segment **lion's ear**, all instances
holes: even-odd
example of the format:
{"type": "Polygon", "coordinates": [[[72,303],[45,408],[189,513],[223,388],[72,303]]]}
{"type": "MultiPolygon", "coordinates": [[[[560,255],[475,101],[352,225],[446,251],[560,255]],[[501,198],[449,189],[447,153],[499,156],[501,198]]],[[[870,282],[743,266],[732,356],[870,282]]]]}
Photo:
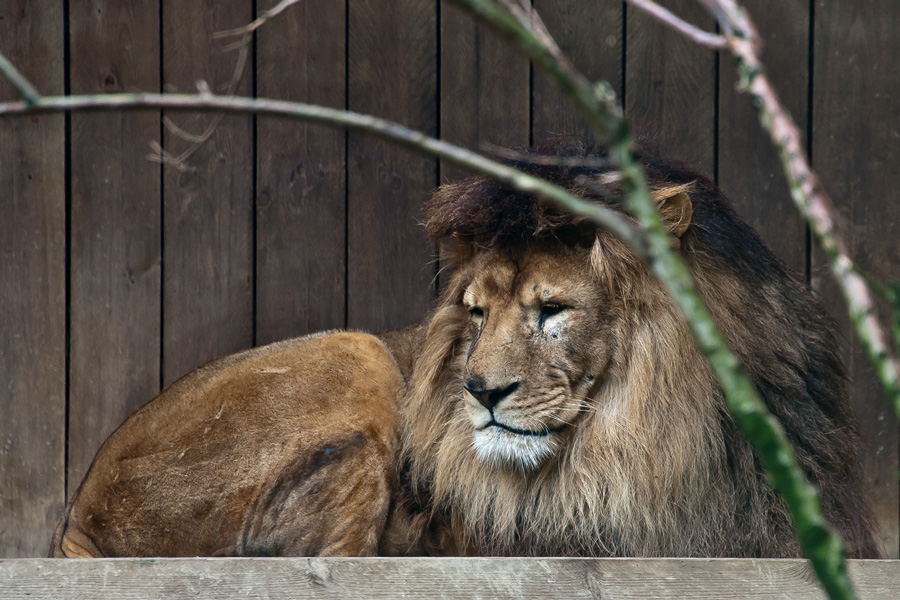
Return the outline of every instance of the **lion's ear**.
{"type": "Polygon", "coordinates": [[[676,238],[680,238],[687,230],[691,222],[693,211],[689,192],[691,184],[677,186],[660,189],[653,192],[653,197],[662,218],[669,232],[676,238]]]}

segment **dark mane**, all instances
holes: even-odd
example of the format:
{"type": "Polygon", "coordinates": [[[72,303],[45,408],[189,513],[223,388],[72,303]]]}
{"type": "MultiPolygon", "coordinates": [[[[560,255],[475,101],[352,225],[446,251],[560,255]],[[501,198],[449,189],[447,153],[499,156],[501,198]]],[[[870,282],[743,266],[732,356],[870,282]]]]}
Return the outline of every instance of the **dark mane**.
{"type": "MultiPolygon", "coordinates": [[[[585,237],[593,239],[596,227],[530,195],[512,190],[493,180],[474,175],[457,183],[441,186],[428,202],[427,232],[432,242],[437,243],[450,235],[485,247],[550,236],[562,237],[565,231],[576,229],[585,237]]],[[[758,236],[735,212],[730,203],[710,179],[681,162],[641,153],[639,157],[652,192],[689,184],[694,213],[688,237],[693,240],[695,249],[712,249],[708,258],[744,272],[745,276],[754,274],[762,276],[774,269],[783,275],[785,268],[758,236]]],[[[614,181],[614,168],[607,163],[607,153],[601,148],[561,139],[552,141],[531,152],[523,153],[523,159],[504,161],[514,168],[567,189],[576,196],[624,212],[619,206],[621,190],[614,181]],[[541,159],[560,158],[569,161],[559,164],[548,164],[541,159]],[[587,166],[579,165],[575,159],[582,159],[587,166]]]]}
{"type": "MultiPolygon", "coordinates": [[[[562,229],[587,226],[581,219],[565,213],[553,205],[541,201],[530,195],[513,190],[493,180],[478,176],[473,176],[456,183],[442,186],[428,203],[427,231],[432,241],[437,242],[450,235],[488,245],[558,234],[562,229]]],[[[617,208],[622,192],[616,182],[615,171],[608,162],[605,149],[558,138],[530,152],[523,152],[520,160],[502,160],[509,166],[567,189],[579,198],[617,208]],[[548,160],[560,159],[556,165],[548,160]]],[[[640,157],[651,190],[655,191],[691,183],[702,196],[720,196],[714,184],[702,175],[680,162],[662,159],[644,153],[640,157]]]]}
{"type": "MultiPolygon", "coordinates": [[[[473,176],[451,185],[442,186],[428,203],[427,232],[434,242],[451,235],[488,245],[551,235],[563,228],[574,226],[578,220],[531,196],[510,189],[493,180],[477,176],[473,176]]],[[[597,202],[609,203],[609,198],[598,194],[584,183],[577,183],[584,179],[596,181],[604,174],[611,172],[611,168],[570,165],[550,165],[530,160],[531,157],[555,157],[571,159],[582,159],[593,164],[606,162],[606,154],[601,150],[569,142],[557,141],[523,155],[523,160],[504,160],[506,164],[533,176],[541,178],[572,191],[574,195],[597,202]]]]}

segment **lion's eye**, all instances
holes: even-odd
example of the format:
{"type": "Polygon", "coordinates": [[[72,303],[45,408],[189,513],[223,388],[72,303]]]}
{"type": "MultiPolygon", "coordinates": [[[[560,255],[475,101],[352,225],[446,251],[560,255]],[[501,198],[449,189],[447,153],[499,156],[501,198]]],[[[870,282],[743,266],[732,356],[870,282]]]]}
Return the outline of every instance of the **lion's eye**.
{"type": "Polygon", "coordinates": [[[568,307],[558,304],[546,304],[541,307],[539,315],[539,328],[542,329],[548,319],[564,311],[568,307]]]}
{"type": "Polygon", "coordinates": [[[468,309],[472,323],[479,327],[480,327],[483,321],[484,317],[484,313],[482,309],[477,307],[473,307],[468,309]]]}

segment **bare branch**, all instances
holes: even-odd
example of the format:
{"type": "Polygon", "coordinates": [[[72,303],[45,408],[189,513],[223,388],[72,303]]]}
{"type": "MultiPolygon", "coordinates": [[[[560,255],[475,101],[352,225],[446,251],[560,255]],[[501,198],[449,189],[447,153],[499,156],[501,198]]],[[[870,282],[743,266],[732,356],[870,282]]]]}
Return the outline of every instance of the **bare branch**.
{"type": "Polygon", "coordinates": [[[789,112],[784,108],[766,74],[760,56],[760,36],[748,13],[733,0],[700,0],[718,19],[727,39],[729,48],[737,59],[742,87],[752,97],[762,125],[768,133],[777,150],[789,183],[793,201],[810,226],[817,241],[828,257],[832,273],[840,287],[848,307],[848,311],[864,350],[896,412],[900,417],[900,362],[888,343],[888,337],[878,320],[871,291],[851,257],[848,246],[839,234],[836,213],[831,200],[820,184],[818,177],[812,169],[802,141],[801,135],[789,112]]]}
{"type": "Polygon", "coordinates": [[[229,30],[218,32],[213,35],[214,39],[239,36],[246,36],[262,26],[269,20],[273,18],[291,6],[300,2],[300,0],[282,0],[278,4],[264,12],[261,16],[246,26],[229,30]]]}
{"type": "Polygon", "coordinates": [[[12,84],[20,93],[28,104],[32,104],[40,95],[36,89],[1,52],[0,55],[0,71],[12,84]]]}
{"type": "Polygon", "coordinates": [[[625,0],[630,4],[640,9],[653,18],[665,24],[703,46],[718,50],[727,47],[727,41],[724,36],[704,31],[698,27],[685,21],[667,9],[661,6],[652,0],[625,0]]]}
{"type": "Polygon", "coordinates": [[[563,188],[527,174],[463,148],[431,137],[396,123],[363,114],[302,103],[277,100],[223,96],[207,93],[193,95],[137,93],[70,96],[52,96],[38,97],[32,105],[22,101],[0,103],[0,117],[8,115],[74,111],[135,110],[153,108],[174,111],[214,111],[222,113],[255,114],[293,119],[341,127],[378,136],[419,152],[433,156],[492,178],[514,190],[532,195],[555,204],[572,213],[586,218],[605,228],[629,245],[640,255],[646,257],[647,247],[645,238],[622,214],[598,204],[584,202],[563,188]]]}
{"type": "Polygon", "coordinates": [[[192,143],[203,143],[210,137],[206,135],[196,135],[181,129],[170,117],[163,117],[163,124],[170,133],[183,140],[192,143]]]}
{"type": "MultiPolygon", "coordinates": [[[[169,131],[181,139],[192,142],[190,146],[177,156],[165,150],[159,142],[151,142],[153,152],[147,157],[152,161],[173,167],[183,172],[188,170],[186,162],[212,135],[221,123],[223,115],[215,115],[201,134],[191,134],[175,124],[170,118],[164,117],[163,121],[169,131]]],[[[230,80],[226,89],[225,95],[234,95],[241,80],[248,60],[252,38],[252,33],[245,33],[240,41],[230,47],[239,51],[238,57],[230,80]]],[[[210,90],[207,82],[201,80],[197,82],[198,91],[205,94],[210,90]]]]}
{"type": "MultiPolygon", "coordinates": [[[[240,39],[225,46],[224,51],[238,50],[239,54],[232,77],[225,91],[225,95],[233,95],[242,78],[249,54],[250,47],[253,37],[253,32],[294,4],[298,4],[301,0],[281,0],[278,4],[267,10],[258,18],[246,26],[214,33],[212,39],[220,39],[230,37],[239,37],[240,39]]],[[[172,134],[186,141],[192,142],[190,146],[179,155],[174,155],[165,150],[159,142],[151,142],[152,153],[147,157],[152,161],[161,163],[185,172],[188,168],[186,162],[212,135],[221,123],[222,115],[216,115],[201,134],[193,134],[180,127],[166,116],[163,121],[165,126],[172,134]]]]}

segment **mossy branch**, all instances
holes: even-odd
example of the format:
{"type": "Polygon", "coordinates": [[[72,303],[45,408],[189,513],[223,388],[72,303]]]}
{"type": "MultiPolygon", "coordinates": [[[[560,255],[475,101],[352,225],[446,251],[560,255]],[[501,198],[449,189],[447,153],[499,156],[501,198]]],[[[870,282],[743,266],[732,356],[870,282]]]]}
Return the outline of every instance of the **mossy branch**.
{"type": "Polygon", "coordinates": [[[787,502],[801,546],[830,597],[848,599],[854,595],[847,573],[842,541],[826,523],[816,491],[804,477],[780,423],[771,415],[715,326],[711,316],[698,295],[687,267],[671,250],[667,233],[651,199],[643,170],[633,154],[633,143],[627,126],[609,85],[595,86],[573,68],[545,30],[534,12],[527,12],[512,0],[452,0],[512,41],[573,100],[592,128],[599,141],[608,147],[610,159],[620,172],[626,195],[626,205],[647,233],[649,246],[648,266],[668,288],[673,299],[685,315],[697,345],[707,358],[723,390],[727,404],[736,422],[751,442],[767,468],[773,485],[787,502]]]}
{"type": "Polygon", "coordinates": [[[789,184],[792,199],[809,226],[817,242],[827,257],[831,271],[843,294],[851,320],[863,349],[896,413],[900,417],[900,362],[890,347],[887,336],[878,320],[873,298],[865,279],[852,259],[847,245],[838,233],[836,212],[831,201],[811,167],[802,142],[802,137],[789,112],[784,108],[767,76],[760,55],[760,36],[748,13],[735,0],[700,0],[718,19],[728,44],[728,48],[736,59],[742,88],[750,95],[760,121],[777,151],[789,184]]]}

